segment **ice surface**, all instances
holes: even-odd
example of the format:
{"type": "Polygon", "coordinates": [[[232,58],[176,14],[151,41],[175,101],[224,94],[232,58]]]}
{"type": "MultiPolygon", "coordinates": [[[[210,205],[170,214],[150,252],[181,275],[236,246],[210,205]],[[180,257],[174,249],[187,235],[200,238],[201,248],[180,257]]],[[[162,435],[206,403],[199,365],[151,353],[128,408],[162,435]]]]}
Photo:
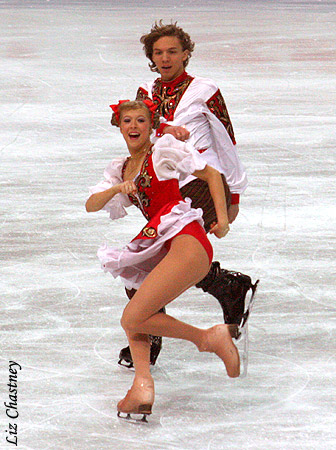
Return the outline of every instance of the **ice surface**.
{"type": "MultiPolygon", "coordinates": [[[[14,448],[6,440],[9,421],[18,423],[18,448],[22,450],[239,450],[330,450],[336,447],[335,362],[335,204],[336,6],[334,1],[173,1],[168,4],[151,1],[0,1],[0,48],[1,260],[1,401],[8,402],[9,361],[15,361],[23,367],[18,376],[18,420],[10,420],[2,406],[0,448],[14,448]],[[125,301],[122,285],[100,270],[95,250],[104,241],[121,246],[136,234],[144,222],[135,208],[126,218],[112,224],[104,213],[88,215],[83,208],[88,186],[96,183],[109,160],[126,152],[117,129],[111,129],[109,104],[123,98],[133,98],[140,82],[153,78],[139,42],[140,35],[157,19],[177,20],[197,43],[188,73],[214,78],[221,88],[233,122],[241,158],[248,171],[250,185],[242,199],[240,214],[226,240],[214,240],[215,256],[226,268],[240,270],[262,280],[250,324],[250,365],[247,379],[230,380],[225,376],[222,363],[211,355],[198,353],[189,343],[165,339],[163,351],[153,372],[156,384],[156,404],[148,425],[137,426],[122,422],[116,418],[116,404],[131,384],[133,374],[116,366],[119,350],[126,342],[119,321],[125,301]]],[[[171,314],[204,328],[221,321],[221,311],[215,300],[193,288],[168,308],[171,314]]]]}

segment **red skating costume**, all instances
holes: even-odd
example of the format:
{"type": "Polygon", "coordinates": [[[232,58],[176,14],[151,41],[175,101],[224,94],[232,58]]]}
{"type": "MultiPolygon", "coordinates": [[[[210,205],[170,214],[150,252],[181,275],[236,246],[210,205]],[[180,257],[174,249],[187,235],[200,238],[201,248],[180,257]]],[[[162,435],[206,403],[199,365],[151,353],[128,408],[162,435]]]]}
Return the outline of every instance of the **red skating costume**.
{"type": "MultiPolygon", "coordinates": [[[[206,166],[206,162],[190,145],[177,141],[172,135],[166,135],[159,139],[153,147],[147,153],[140,172],[134,180],[138,190],[137,196],[118,194],[105,205],[104,209],[110,212],[110,218],[115,219],[122,217],[126,214],[125,207],[133,204],[140,208],[148,223],[130,243],[120,250],[105,245],[98,250],[98,256],[101,261],[103,269],[109,272],[115,277],[120,276],[128,289],[138,289],[146,277],[167,253],[171,239],[179,234],[190,234],[196,237],[204,247],[208,254],[210,264],[212,259],[212,247],[207,238],[203,227],[202,210],[192,208],[190,199],[183,200],[179,188],[179,182],[197,170],[201,170],[206,166]]],[[[124,158],[111,162],[104,172],[105,180],[90,189],[91,193],[101,192],[116,184],[121,183],[128,158],[124,158]]]]}

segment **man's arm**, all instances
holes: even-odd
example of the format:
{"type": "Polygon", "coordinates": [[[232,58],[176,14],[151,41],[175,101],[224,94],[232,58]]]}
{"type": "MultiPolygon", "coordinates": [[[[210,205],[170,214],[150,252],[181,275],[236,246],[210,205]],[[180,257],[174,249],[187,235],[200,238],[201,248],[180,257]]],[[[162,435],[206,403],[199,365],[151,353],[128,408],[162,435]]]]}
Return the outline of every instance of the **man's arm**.
{"type": "Polygon", "coordinates": [[[206,103],[209,109],[217,118],[223,125],[228,133],[230,137],[234,146],[236,143],[233,128],[229,114],[223,97],[219,89],[218,89],[206,103]]]}
{"type": "Polygon", "coordinates": [[[229,221],[227,213],[226,204],[226,197],[221,175],[217,170],[207,164],[204,169],[195,171],[193,175],[207,182],[209,186],[210,193],[214,203],[217,218],[217,222],[211,224],[210,233],[215,234],[219,238],[224,237],[228,233],[229,229],[229,221]]]}
{"type": "MultiPolygon", "coordinates": [[[[188,139],[190,135],[189,131],[184,127],[180,126],[175,126],[169,125],[165,123],[162,123],[156,131],[156,136],[159,137],[163,136],[165,134],[172,134],[175,138],[179,140],[184,141],[188,139]]],[[[148,99],[152,100],[149,96],[147,91],[142,87],[139,87],[136,96],[136,100],[141,101],[148,99]]]]}
{"type": "MultiPolygon", "coordinates": [[[[229,115],[223,96],[218,88],[217,91],[205,102],[209,110],[219,121],[222,124],[231,140],[233,146],[237,145],[236,144],[232,123],[229,115]]],[[[228,214],[229,222],[232,223],[236,218],[239,212],[239,203],[240,197],[239,193],[231,192],[231,204],[228,210],[228,214]]]]}

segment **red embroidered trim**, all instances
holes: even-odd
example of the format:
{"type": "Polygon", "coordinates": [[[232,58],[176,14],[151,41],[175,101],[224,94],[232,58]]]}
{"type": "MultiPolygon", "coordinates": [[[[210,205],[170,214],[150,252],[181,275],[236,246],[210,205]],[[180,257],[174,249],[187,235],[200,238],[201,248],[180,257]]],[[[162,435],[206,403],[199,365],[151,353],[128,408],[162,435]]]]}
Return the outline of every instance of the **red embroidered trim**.
{"type": "Polygon", "coordinates": [[[169,126],[168,124],[164,123],[162,123],[156,131],[156,135],[157,137],[161,137],[163,134],[163,130],[168,126],[169,126]]]}
{"type": "Polygon", "coordinates": [[[153,102],[158,105],[157,110],[161,116],[168,120],[173,120],[175,111],[183,95],[193,79],[190,75],[186,74],[179,83],[175,84],[174,82],[170,83],[163,83],[160,78],[155,80],[152,90],[153,96],[153,102]]]}
{"type": "Polygon", "coordinates": [[[141,87],[139,87],[136,96],[136,100],[139,101],[145,100],[147,99],[151,100],[149,96],[147,91],[141,87]]]}
{"type": "Polygon", "coordinates": [[[175,79],[171,81],[162,81],[162,85],[165,87],[174,88],[179,84],[187,79],[189,75],[184,71],[182,74],[175,79]]]}
{"type": "Polygon", "coordinates": [[[225,102],[221,93],[219,89],[217,91],[206,103],[209,109],[221,122],[224,126],[230,137],[234,146],[236,143],[232,125],[226,106],[225,102]]]}

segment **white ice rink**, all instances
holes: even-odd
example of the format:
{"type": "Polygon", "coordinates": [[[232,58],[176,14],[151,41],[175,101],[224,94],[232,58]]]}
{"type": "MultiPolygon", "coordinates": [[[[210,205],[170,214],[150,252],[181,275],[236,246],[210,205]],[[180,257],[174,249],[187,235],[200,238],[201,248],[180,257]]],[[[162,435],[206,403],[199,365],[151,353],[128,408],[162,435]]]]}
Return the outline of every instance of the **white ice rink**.
{"type": "MultiPolygon", "coordinates": [[[[34,1],[0,0],[0,34],[1,280],[0,449],[29,450],[336,450],[335,265],[336,198],[335,187],[336,100],[336,3],[332,1],[229,1],[211,0],[133,1],[112,0],[34,1]],[[116,416],[116,402],[124,396],[132,381],[133,373],[117,366],[118,352],[127,343],[119,322],[126,301],[121,283],[101,271],[95,252],[102,242],[120,245],[132,238],[145,222],[138,210],[130,208],[128,217],[112,223],[104,212],[88,215],[84,208],[88,186],[98,182],[109,159],[125,154],[125,146],[117,129],[110,126],[110,102],[134,97],[139,83],[157,76],[149,71],[139,38],[157,18],[180,23],[197,44],[187,72],[214,79],[222,89],[233,123],[241,158],[248,171],[249,187],[242,199],[240,213],[227,238],[213,241],[216,259],[227,269],[239,270],[260,279],[259,293],[250,323],[250,364],[247,378],[231,380],[225,375],[223,365],[215,356],[198,352],[190,343],[166,339],[153,374],[156,384],[156,401],[148,426],[121,422],[116,416]],[[9,401],[9,361],[21,364],[17,382],[17,418],[8,418],[4,403],[9,401]],[[9,423],[17,426],[18,447],[7,442],[9,423]]],[[[193,288],[169,307],[170,314],[204,328],[223,321],[217,301],[193,288]]]]}

